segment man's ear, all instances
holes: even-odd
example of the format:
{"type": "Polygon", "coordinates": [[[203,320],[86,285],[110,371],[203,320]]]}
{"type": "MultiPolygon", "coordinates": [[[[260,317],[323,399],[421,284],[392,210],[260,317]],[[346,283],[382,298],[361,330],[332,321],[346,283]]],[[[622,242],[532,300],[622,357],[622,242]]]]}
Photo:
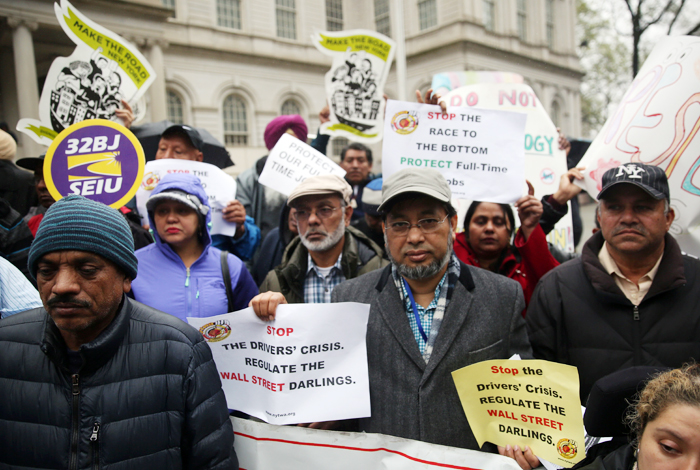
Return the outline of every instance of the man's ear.
{"type": "Polygon", "coordinates": [[[129,293],[131,290],[131,279],[125,276],[123,282],[123,289],[124,293],[129,293]]]}
{"type": "Polygon", "coordinates": [[[345,225],[346,227],[350,225],[353,209],[350,205],[347,205],[345,208],[345,225]]]}
{"type": "Polygon", "coordinates": [[[458,220],[458,215],[456,214],[450,218],[450,224],[453,231],[454,232],[456,232],[457,228],[458,220]]]}
{"type": "Polygon", "coordinates": [[[197,160],[195,161],[202,162],[203,160],[203,153],[201,151],[197,151],[197,160]]]}
{"type": "Polygon", "coordinates": [[[673,208],[669,207],[668,213],[666,215],[666,229],[667,233],[669,231],[672,224],[675,219],[675,212],[673,208]]]}

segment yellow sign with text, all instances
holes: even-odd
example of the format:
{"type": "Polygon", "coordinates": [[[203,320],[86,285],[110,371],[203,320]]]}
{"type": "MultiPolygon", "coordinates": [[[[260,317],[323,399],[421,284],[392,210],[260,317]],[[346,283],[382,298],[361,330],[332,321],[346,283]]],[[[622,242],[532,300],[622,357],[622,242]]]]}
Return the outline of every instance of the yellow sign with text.
{"type": "Polygon", "coordinates": [[[540,360],[492,360],[475,364],[452,372],[453,377],[463,408],[475,437],[480,445],[487,441],[503,446],[510,445],[529,446],[537,456],[563,467],[571,467],[585,457],[583,420],[579,395],[579,377],[576,367],[540,360]]]}

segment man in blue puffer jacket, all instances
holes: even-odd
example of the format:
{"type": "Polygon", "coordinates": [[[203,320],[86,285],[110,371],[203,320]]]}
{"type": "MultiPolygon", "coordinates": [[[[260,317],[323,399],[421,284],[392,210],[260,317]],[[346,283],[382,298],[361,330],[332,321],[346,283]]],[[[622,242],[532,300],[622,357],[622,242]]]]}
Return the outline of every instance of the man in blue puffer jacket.
{"type": "Polygon", "coordinates": [[[29,272],[37,281],[43,307],[23,312],[0,321],[0,469],[94,469],[105,467],[114,470],[141,469],[239,469],[233,445],[233,431],[217,370],[207,343],[198,331],[175,318],[126,297],[138,269],[129,225],[118,211],[75,194],[57,201],[47,211],[31,247],[28,260],[29,272]]]}
{"type": "Polygon", "coordinates": [[[230,310],[222,272],[221,251],[212,246],[208,227],[211,217],[207,196],[198,178],[188,174],[168,174],[160,182],[151,195],[147,204],[149,223],[156,242],[135,252],[139,262],[139,274],[132,284],[133,297],[138,301],[184,320],[188,317],[206,317],[246,308],[251,298],[258,294],[257,286],[247,269],[239,258],[231,254],[226,257],[232,290],[231,306],[230,310]],[[186,216],[179,211],[188,212],[196,225],[196,230],[187,231],[186,216]],[[159,219],[155,214],[170,206],[177,209],[159,219]]]}

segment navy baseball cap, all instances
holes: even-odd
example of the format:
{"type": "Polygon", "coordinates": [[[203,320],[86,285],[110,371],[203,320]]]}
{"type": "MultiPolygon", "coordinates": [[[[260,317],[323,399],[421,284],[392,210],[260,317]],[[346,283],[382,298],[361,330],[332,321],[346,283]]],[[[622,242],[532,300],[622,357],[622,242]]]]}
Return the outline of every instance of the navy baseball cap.
{"type": "Polygon", "coordinates": [[[655,199],[660,200],[665,199],[670,202],[670,193],[667,176],[661,168],[654,166],[631,162],[619,166],[608,170],[604,174],[602,180],[602,188],[597,197],[598,200],[604,198],[604,194],[613,186],[623,183],[632,184],[642,189],[655,199]]]}
{"type": "Polygon", "coordinates": [[[200,134],[196,129],[186,125],[173,125],[166,129],[161,135],[161,137],[166,137],[177,134],[186,136],[194,148],[198,150],[203,152],[204,147],[204,143],[202,138],[200,134]]]}

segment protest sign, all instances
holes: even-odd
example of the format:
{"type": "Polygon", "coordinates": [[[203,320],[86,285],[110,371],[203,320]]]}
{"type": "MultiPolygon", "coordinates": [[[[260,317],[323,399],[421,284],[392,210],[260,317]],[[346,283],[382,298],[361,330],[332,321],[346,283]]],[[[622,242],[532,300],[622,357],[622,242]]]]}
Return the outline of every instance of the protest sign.
{"type": "Polygon", "coordinates": [[[120,208],[134,196],[142,179],[145,163],[144,153],[140,143],[130,131],[119,124],[105,120],[89,120],[74,124],[63,131],[54,139],[45,156],[43,171],[46,187],[56,201],[70,194],[79,194],[87,198],[101,202],[113,208],[120,208]]]}
{"type": "Polygon", "coordinates": [[[446,468],[462,470],[521,470],[515,460],[495,454],[433,444],[379,434],[324,431],[300,427],[276,426],[232,417],[235,438],[234,445],[240,468],[250,470],[289,470],[332,469],[336,470],[381,469],[424,470],[430,468],[446,468]]]}
{"type": "Polygon", "coordinates": [[[382,170],[385,179],[403,168],[434,168],[443,174],[450,185],[453,197],[473,199],[502,203],[512,203],[522,196],[525,189],[523,143],[526,114],[494,110],[451,107],[448,114],[442,114],[439,106],[388,100],[383,147],[382,170]]]}
{"type": "Polygon", "coordinates": [[[592,197],[596,197],[602,187],[602,177],[606,170],[625,163],[634,162],[658,166],[666,171],[669,181],[671,205],[675,212],[675,218],[670,231],[684,250],[696,256],[700,253],[700,156],[700,51],[700,37],[666,37],[657,43],[624,96],[615,113],[608,119],[579,164],[586,167],[584,187],[592,197]]]}
{"type": "Polygon", "coordinates": [[[121,99],[135,104],[155,79],[154,70],[135,46],[120,36],[88,19],[66,0],[61,0],[60,6],[55,2],[54,10],[59,23],[66,34],[77,45],[70,57],[59,57],[54,60],[47,74],[39,104],[40,120],[22,119],[17,123],[17,130],[26,134],[40,144],[49,145],[56,134],[73,124],[88,119],[105,119],[118,122],[115,111],[122,107],[121,99]]]}
{"type": "Polygon", "coordinates": [[[468,366],[453,372],[452,375],[465,413],[479,445],[487,441],[503,446],[510,445],[529,446],[535,454],[549,461],[568,468],[585,457],[583,423],[579,393],[579,377],[576,367],[540,360],[517,361],[509,360],[490,360],[468,366]]]}
{"type": "Polygon", "coordinates": [[[431,86],[435,93],[443,96],[459,88],[469,85],[474,85],[486,83],[497,83],[508,84],[512,83],[521,84],[525,81],[522,76],[518,74],[510,72],[486,71],[455,71],[453,72],[444,72],[433,75],[431,86]]]}
{"type": "Polygon", "coordinates": [[[236,230],[236,223],[226,222],[223,218],[222,211],[230,201],[235,200],[236,190],[236,180],[216,166],[206,163],[188,160],[170,159],[153,160],[146,163],[145,170],[141,183],[136,193],[137,207],[142,220],[142,226],[148,223],[146,204],[149,197],[160,181],[166,174],[175,173],[191,174],[199,178],[207,195],[212,212],[210,233],[233,236],[236,230]]]}
{"type": "MultiPolygon", "coordinates": [[[[449,112],[455,106],[462,106],[521,112],[527,114],[527,120],[523,142],[525,153],[525,177],[533,185],[537,198],[557,192],[561,176],[567,172],[566,153],[558,147],[558,134],[556,127],[532,89],[528,85],[516,83],[484,83],[457,88],[440,99],[447,104],[449,112]]],[[[555,226],[548,236],[548,241],[561,250],[571,253],[574,251],[573,225],[570,210],[555,226]]]]}
{"type": "Polygon", "coordinates": [[[321,132],[328,135],[343,136],[355,141],[370,143],[380,141],[382,137],[384,101],[384,86],[392,63],[395,50],[395,41],[375,31],[367,30],[351,30],[336,32],[323,32],[312,35],[312,41],[318,50],[333,58],[332,68],[325,76],[325,87],[330,110],[330,121],[322,125],[321,132]]]}
{"type": "Polygon", "coordinates": [[[296,138],[284,133],[272,150],[271,150],[258,182],[287,196],[293,191],[296,186],[308,177],[326,174],[335,174],[344,178],[346,171],[320,152],[296,138]]]}
{"type": "Polygon", "coordinates": [[[220,375],[229,408],[238,410],[273,424],[294,424],[357,418],[370,416],[369,387],[365,336],[370,305],[355,303],[279,305],[276,311],[276,320],[265,323],[257,317],[251,308],[228,314],[203,318],[188,317],[188,322],[200,331],[209,344],[220,375]]]}

